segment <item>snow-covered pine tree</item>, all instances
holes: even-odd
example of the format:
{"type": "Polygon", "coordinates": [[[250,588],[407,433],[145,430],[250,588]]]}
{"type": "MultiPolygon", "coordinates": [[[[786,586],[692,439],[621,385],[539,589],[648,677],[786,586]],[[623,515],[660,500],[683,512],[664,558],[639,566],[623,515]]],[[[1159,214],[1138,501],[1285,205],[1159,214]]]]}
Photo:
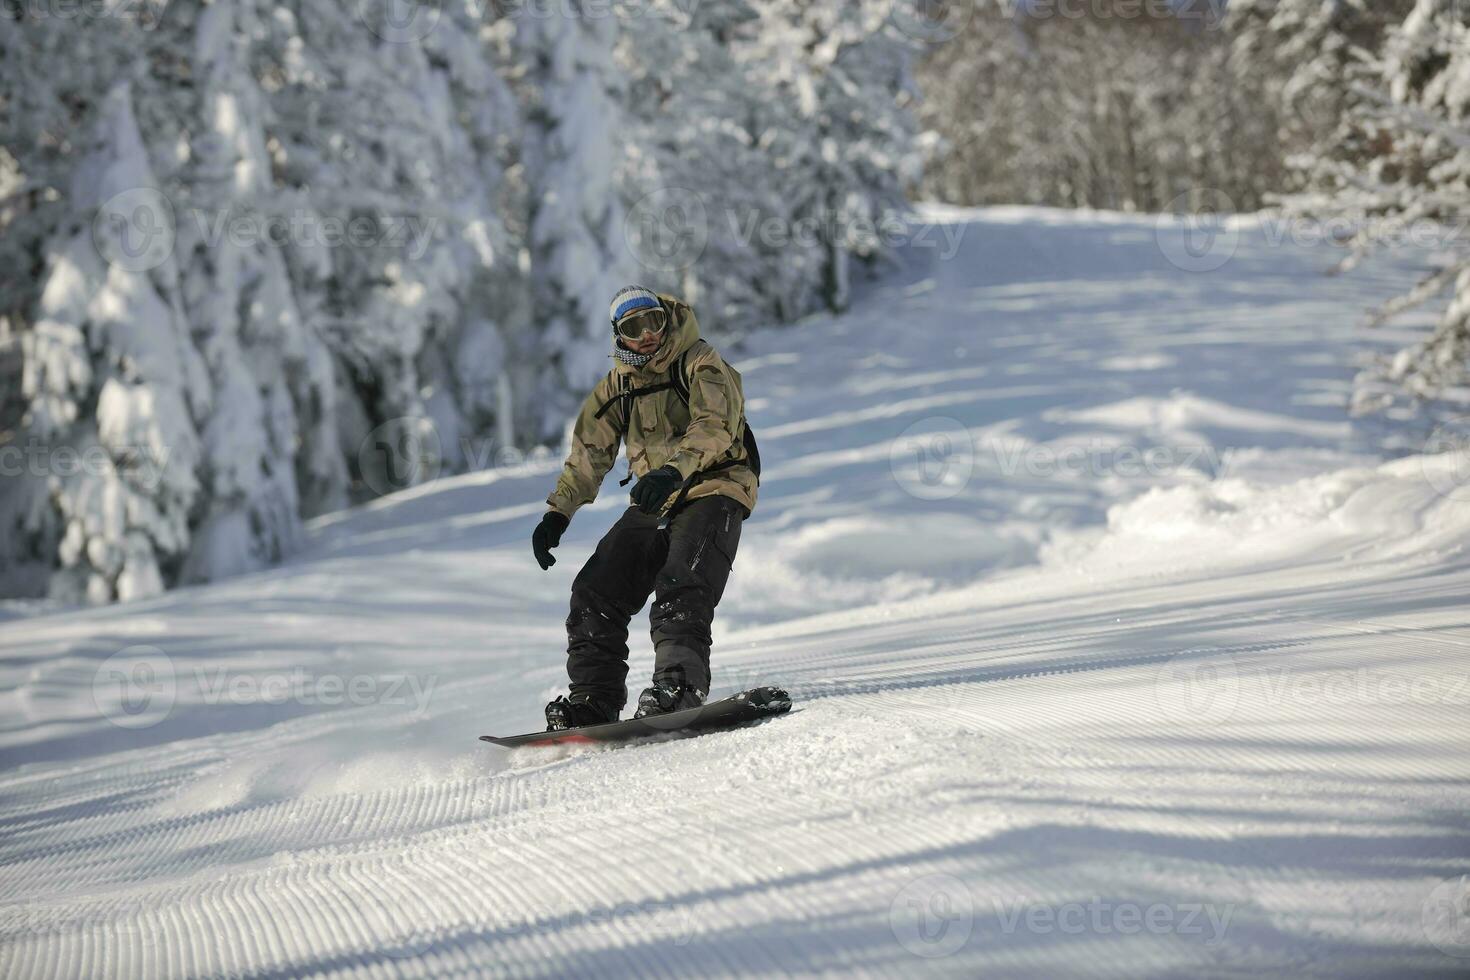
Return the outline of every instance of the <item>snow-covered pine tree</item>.
{"type": "Polygon", "coordinates": [[[6,583],[18,593],[33,594],[38,583],[61,600],[98,602],[147,596],[160,591],[190,551],[190,518],[199,501],[202,452],[198,422],[209,414],[210,393],[206,366],[192,345],[167,225],[167,202],[159,191],[134,112],[132,83],[120,80],[105,94],[77,151],[78,160],[65,194],[70,211],[51,237],[32,324],[20,337],[25,362],[22,389],[26,407],[18,441],[34,465],[8,484],[0,506],[5,554],[25,570],[26,580],[6,583]]]}
{"type": "Polygon", "coordinates": [[[1280,107],[1281,135],[1289,153],[1300,152],[1320,142],[1336,128],[1351,97],[1343,76],[1355,59],[1354,49],[1381,43],[1386,26],[1403,15],[1410,0],[1381,0],[1377,4],[1352,0],[1231,0],[1225,11],[1231,45],[1245,67],[1266,79],[1271,88],[1270,105],[1280,107]]]}
{"type": "Polygon", "coordinates": [[[639,254],[653,273],[693,298],[717,329],[744,330],[757,323],[789,320],[818,309],[838,309],[846,303],[850,257],[873,258],[883,250],[876,230],[882,217],[904,215],[903,191],[917,179],[920,163],[909,66],[916,44],[893,26],[890,3],[779,3],[762,0],[715,0],[697,5],[655,0],[636,24],[626,25],[619,47],[620,62],[630,78],[629,110],[634,132],[628,179],[634,215],[658,227],[664,236],[642,244],[639,254]]]}
{"type": "Polygon", "coordinates": [[[527,241],[534,330],[521,323],[513,335],[511,354],[527,381],[521,396],[536,426],[528,433],[537,442],[554,440],[594,382],[607,370],[610,339],[606,302],[620,286],[640,278],[626,241],[619,175],[626,135],[621,120],[625,97],[622,79],[613,62],[618,26],[612,5],[569,0],[553,14],[524,11],[515,19],[517,50],[527,65],[525,127],[521,149],[528,189],[527,241]]]}
{"type": "Polygon", "coordinates": [[[871,261],[883,251],[884,227],[906,215],[905,197],[922,173],[923,156],[917,151],[915,108],[918,93],[910,69],[919,42],[895,26],[893,3],[875,0],[792,3],[762,0],[757,5],[766,28],[745,54],[752,74],[761,77],[776,101],[787,110],[785,138],[774,149],[784,160],[778,174],[794,223],[817,229],[804,279],[809,293],[792,313],[799,314],[813,308],[842,309],[848,304],[850,257],[871,261]]]}
{"type": "Polygon", "coordinates": [[[1385,240],[1384,230],[1439,224],[1445,239],[1439,265],[1412,292],[1389,303],[1375,317],[1377,322],[1449,292],[1450,302],[1432,335],[1360,375],[1353,408],[1360,413],[1387,408],[1402,394],[1415,399],[1431,399],[1464,382],[1470,365],[1470,247],[1461,228],[1470,211],[1470,9],[1455,0],[1391,0],[1380,4],[1324,3],[1319,0],[1254,1],[1236,10],[1238,35],[1284,67],[1283,98],[1307,122],[1308,148],[1295,158],[1302,190],[1283,199],[1289,214],[1333,221],[1358,229],[1346,267],[1385,240]]]}
{"type": "MultiPolygon", "coordinates": [[[[0,484],[0,595],[32,595],[44,591],[58,563],[58,546],[68,525],[59,508],[52,509],[48,468],[58,452],[77,462],[77,447],[68,441],[94,429],[78,419],[91,392],[91,353],[76,324],[42,323],[41,297],[58,257],[51,245],[69,231],[73,236],[88,230],[91,215],[67,194],[80,159],[109,152],[108,132],[98,119],[110,88],[129,79],[123,69],[135,58],[134,33],[126,23],[104,30],[93,20],[37,17],[27,7],[20,15],[0,18],[0,445],[11,462],[21,453],[20,471],[8,470],[0,484]],[[26,421],[42,387],[54,393],[42,396],[33,423],[26,421]],[[68,61],[69,71],[56,73],[51,66],[68,61]]],[[[70,592],[85,591],[90,577],[82,570],[64,573],[70,592]]],[[[84,264],[93,281],[83,286],[80,274],[70,278],[80,288],[99,289],[103,269],[84,264]]],[[[104,576],[94,587],[99,596],[113,589],[104,576]]],[[[57,306],[62,285],[53,286],[51,303],[57,306]]],[[[125,95],[105,104],[116,112],[125,95]]]]}
{"type": "Polygon", "coordinates": [[[250,0],[218,0],[208,4],[182,4],[161,28],[182,33],[178,45],[188,51],[189,86],[160,86],[155,107],[178,121],[197,120],[187,133],[188,161],[173,175],[172,196],[179,219],[175,255],[180,267],[183,310],[210,376],[211,400],[201,431],[201,507],[191,522],[190,549],[180,579],[196,581],[253,569],[279,559],[294,546],[300,527],[301,503],[297,462],[306,475],[306,490],[318,506],[340,506],[345,500],[346,474],[334,427],[336,385],[329,352],[299,313],[283,252],[274,241],[226,233],[232,221],[258,221],[274,211],[270,160],[266,146],[264,98],[249,69],[250,39],[259,34],[258,5],[250,0]]]}
{"type": "Polygon", "coordinates": [[[5,132],[8,189],[6,223],[13,261],[4,281],[5,334],[22,353],[21,400],[5,409],[12,431],[0,437],[41,459],[0,491],[0,542],[6,592],[98,601],[152,594],[166,585],[250,568],[288,551],[303,518],[344,504],[373,428],[397,420],[432,439],[432,467],[398,467],[408,483],[465,464],[463,436],[511,426],[498,319],[523,307],[514,247],[499,214],[513,196],[502,187],[502,159],[517,129],[515,107],[494,55],[495,29],[449,11],[420,44],[390,43],[333,3],[180,2],[149,32],[125,21],[32,19],[22,42],[7,19],[5,103],[22,111],[5,132]],[[43,53],[63,47],[64,28],[84,64],[78,73],[52,84],[43,53]],[[332,222],[367,230],[366,240],[331,238],[332,222]],[[131,248],[153,231],[158,254],[131,248]]]}
{"type": "Polygon", "coordinates": [[[1326,163],[1325,179],[1350,195],[1352,209],[1363,208],[1371,218],[1393,218],[1405,223],[1428,221],[1439,223],[1447,235],[1441,265],[1412,292],[1379,312],[1379,322],[1396,312],[1449,292],[1449,304],[1428,339],[1403,349],[1378,372],[1368,372],[1360,386],[1357,407],[1362,411],[1382,407],[1390,400],[1372,384],[1380,375],[1414,398],[1436,398],[1470,378],[1470,241],[1466,241],[1465,223],[1470,220],[1470,8],[1456,0],[1419,0],[1405,21],[1391,32],[1382,57],[1372,64],[1376,78],[1359,86],[1363,99],[1356,114],[1372,147],[1383,150],[1366,162],[1326,163]]]}
{"type": "Polygon", "coordinates": [[[305,318],[321,333],[337,364],[340,386],[336,416],[343,451],[357,480],[355,497],[396,488],[487,461],[465,456],[478,435],[510,424],[502,325],[525,314],[515,241],[503,216],[521,205],[503,175],[520,123],[514,99],[500,72],[501,24],[481,25],[467,7],[449,5],[437,11],[431,30],[405,37],[350,16],[333,0],[299,0],[275,11],[255,58],[270,89],[272,159],[280,211],[300,221],[309,233],[284,249],[305,318]],[[360,238],[329,241],[325,231],[345,226],[366,231],[360,238]]]}
{"type": "Polygon", "coordinates": [[[748,78],[735,50],[761,27],[755,9],[745,0],[721,0],[693,5],[672,0],[653,0],[642,17],[624,23],[617,49],[618,66],[627,78],[628,155],[622,180],[629,206],[628,241],[648,285],[676,291],[698,307],[704,328],[722,330],[761,318],[780,319],[771,297],[784,294],[783,277],[797,275],[795,262],[779,267],[760,254],[760,242],[738,216],[785,216],[785,202],[771,177],[775,164],[762,141],[762,120],[778,107],[768,106],[765,90],[748,78]]]}

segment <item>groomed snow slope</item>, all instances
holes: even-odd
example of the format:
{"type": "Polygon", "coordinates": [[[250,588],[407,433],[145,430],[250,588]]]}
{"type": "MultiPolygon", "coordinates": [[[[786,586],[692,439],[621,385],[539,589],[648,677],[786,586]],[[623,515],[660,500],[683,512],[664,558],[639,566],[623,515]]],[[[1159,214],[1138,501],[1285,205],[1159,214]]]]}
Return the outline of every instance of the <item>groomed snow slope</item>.
{"type": "MultiPolygon", "coordinates": [[[[14,617],[0,627],[0,976],[649,975],[811,972],[1008,977],[1463,976],[1470,968],[1464,874],[1470,872],[1469,491],[1450,457],[1385,457],[1344,411],[1363,308],[1410,282],[1415,254],[1326,280],[1327,255],[1281,247],[1245,221],[1233,260],[1203,273],[1181,230],[1142,218],[1014,209],[933,211],[937,249],[909,248],[904,268],[844,316],[759,335],[733,357],[742,371],[768,469],[716,630],[716,693],[778,681],[800,698],[792,715],[735,733],[557,755],[486,747],[476,734],[528,730],[562,680],[562,622],[570,580],[623,499],[613,484],[575,520],[550,574],[534,567],[527,541],[555,468],[544,462],[445,480],[318,523],[309,550],[284,568],[127,606],[14,617]]],[[[639,617],[631,680],[646,677],[652,655],[639,617]]]]}

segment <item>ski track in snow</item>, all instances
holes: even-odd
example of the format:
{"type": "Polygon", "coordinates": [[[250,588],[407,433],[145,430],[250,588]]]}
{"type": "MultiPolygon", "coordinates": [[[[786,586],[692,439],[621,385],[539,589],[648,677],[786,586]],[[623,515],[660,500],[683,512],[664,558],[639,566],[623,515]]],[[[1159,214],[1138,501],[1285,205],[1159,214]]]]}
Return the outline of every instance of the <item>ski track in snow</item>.
{"type": "MultiPolygon", "coordinates": [[[[1186,274],[1165,261],[1150,218],[1010,208],[932,211],[964,232],[952,261],[915,248],[847,314],[755,336],[731,357],[742,370],[768,471],[716,628],[716,695],[775,681],[799,697],[791,715],[736,732],[619,747],[505,752],[474,737],[537,726],[541,704],[562,684],[562,625],[569,582],[622,501],[620,462],[598,502],[575,519],[550,574],[535,570],[526,539],[555,470],[544,464],[448,479],[316,522],[309,548],[284,567],[123,607],[13,617],[0,630],[0,976],[705,975],[856,972],[884,976],[1461,976],[1470,971],[1463,876],[1470,873],[1469,494],[1449,458],[1386,457],[1345,410],[1364,308],[1400,290],[1420,257],[1396,254],[1329,281],[1324,254],[1271,246],[1245,221],[1235,259],[1213,274],[1186,274]],[[370,685],[358,706],[230,691],[298,668],[370,685]],[[154,667],[121,706],[109,657],[154,667]],[[948,457],[919,458],[904,435],[948,432],[948,457]],[[1157,452],[1143,472],[1128,464],[1132,450],[1157,452]]],[[[632,684],[647,676],[651,653],[642,616],[634,625],[632,684]]]]}

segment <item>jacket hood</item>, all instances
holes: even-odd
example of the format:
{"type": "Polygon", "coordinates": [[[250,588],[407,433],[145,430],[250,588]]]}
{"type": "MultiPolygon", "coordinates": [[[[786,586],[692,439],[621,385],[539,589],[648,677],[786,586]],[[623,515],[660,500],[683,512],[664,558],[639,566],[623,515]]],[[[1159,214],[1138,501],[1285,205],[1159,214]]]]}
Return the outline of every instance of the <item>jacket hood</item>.
{"type": "Polygon", "coordinates": [[[645,377],[655,376],[666,372],[676,360],[700,338],[698,322],[692,308],[681,300],[667,294],[656,294],[669,319],[670,327],[663,343],[645,365],[636,367],[614,359],[614,369],[619,373],[645,377]]]}

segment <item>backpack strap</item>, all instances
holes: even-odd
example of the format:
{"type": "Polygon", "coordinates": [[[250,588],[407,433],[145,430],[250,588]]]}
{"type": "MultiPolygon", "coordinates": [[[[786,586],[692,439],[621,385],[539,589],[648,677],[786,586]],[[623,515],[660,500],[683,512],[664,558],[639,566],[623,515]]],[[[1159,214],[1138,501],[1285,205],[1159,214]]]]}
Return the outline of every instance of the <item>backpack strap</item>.
{"type": "MultiPolygon", "coordinates": [[[[694,485],[718,472],[740,465],[746,465],[751,469],[758,486],[760,482],[760,458],[754,435],[746,419],[742,416],[744,458],[727,460],[713,465],[695,473],[684,483],[667,513],[672,514],[680,507],[694,485]]],[[[687,406],[690,401],[690,387],[687,373],[686,360],[690,350],[686,350],[677,361],[670,373],[671,381],[669,385],[659,387],[672,387],[687,406]]]]}
{"type": "MultiPolygon", "coordinates": [[[[686,406],[690,403],[691,394],[686,362],[690,351],[695,345],[691,345],[679,357],[669,371],[670,381],[634,388],[625,374],[622,379],[623,389],[599,407],[594,417],[599,419],[616,404],[624,404],[623,419],[625,430],[628,424],[628,411],[634,398],[666,390],[673,389],[686,406]]],[[[744,458],[727,460],[695,473],[684,484],[667,513],[673,513],[683,502],[693,485],[720,471],[739,465],[746,465],[752,470],[758,486],[760,481],[760,457],[753,432],[742,414],[744,458]]],[[[618,485],[623,486],[632,481],[631,466],[629,473],[618,485]]]]}
{"type": "MultiPolygon", "coordinates": [[[[600,419],[615,405],[622,405],[622,427],[625,433],[630,423],[630,407],[633,399],[639,396],[676,387],[670,383],[666,383],[639,388],[632,388],[630,378],[626,375],[620,375],[618,381],[621,390],[601,405],[594,414],[594,419],[600,419]]],[[[625,487],[632,479],[631,462],[627,474],[618,484],[625,487]]]]}
{"type": "MultiPolygon", "coordinates": [[[[703,472],[708,473],[718,469],[728,468],[740,462],[746,463],[752,471],[759,486],[761,467],[759,451],[754,434],[747,420],[742,416],[741,421],[743,429],[742,443],[747,457],[741,461],[730,461],[708,469],[703,472]]],[[[686,350],[676,362],[675,370],[671,371],[671,383],[679,397],[688,405],[690,400],[690,388],[685,361],[690,351],[686,350]]]]}
{"type": "MultiPolygon", "coordinates": [[[[610,398],[601,404],[594,414],[594,418],[600,420],[613,405],[626,402],[626,378],[614,375],[619,390],[610,398]]],[[[625,417],[624,422],[625,429],[627,421],[625,417]]]]}
{"type": "Polygon", "coordinates": [[[685,350],[680,356],[670,373],[671,377],[670,385],[687,407],[690,401],[690,387],[687,372],[686,360],[689,352],[693,345],[685,350]]]}
{"type": "MultiPolygon", "coordinates": [[[[626,406],[631,404],[632,400],[637,397],[678,387],[670,381],[658,384],[636,388],[628,387],[603,403],[595,413],[594,418],[599,419],[613,406],[620,403],[624,405],[624,427],[626,428],[628,420],[626,406]]],[[[685,397],[687,402],[687,393],[685,397]]]]}

